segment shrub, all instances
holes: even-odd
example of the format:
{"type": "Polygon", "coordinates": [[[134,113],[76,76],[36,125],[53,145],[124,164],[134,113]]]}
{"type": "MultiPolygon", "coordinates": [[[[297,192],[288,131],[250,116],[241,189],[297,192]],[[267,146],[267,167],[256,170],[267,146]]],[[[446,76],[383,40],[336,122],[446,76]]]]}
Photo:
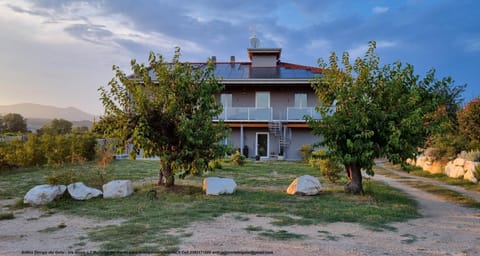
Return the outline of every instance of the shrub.
{"type": "Polygon", "coordinates": [[[322,176],[326,178],[333,183],[340,179],[340,175],[343,171],[343,167],[340,163],[329,156],[327,150],[318,150],[313,152],[309,160],[309,164],[313,167],[319,168],[322,176]]]}
{"type": "Polygon", "coordinates": [[[208,166],[208,170],[211,171],[212,171],[216,169],[222,169],[222,164],[220,159],[217,159],[209,161],[208,166]]]}
{"type": "Polygon", "coordinates": [[[236,151],[231,157],[231,159],[232,163],[236,165],[243,166],[245,163],[245,156],[243,155],[238,151],[236,151]]]}
{"type": "Polygon", "coordinates": [[[309,144],[303,144],[300,148],[299,150],[304,160],[308,160],[310,157],[313,151],[313,147],[309,144]]]}

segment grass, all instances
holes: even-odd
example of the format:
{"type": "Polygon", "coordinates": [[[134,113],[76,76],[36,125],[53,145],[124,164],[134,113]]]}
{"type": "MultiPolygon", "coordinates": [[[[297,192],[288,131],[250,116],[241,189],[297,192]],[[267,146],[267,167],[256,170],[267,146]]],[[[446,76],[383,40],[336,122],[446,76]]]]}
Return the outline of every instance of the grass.
{"type": "Polygon", "coordinates": [[[11,212],[7,212],[9,213],[0,213],[0,220],[7,220],[14,219],[15,217],[13,213],[11,212]]]}
{"type": "Polygon", "coordinates": [[[49,233],[57,231],[63,229],[67,227],[65,223],[60,223],[60,224],[54,227],[49,227],[38,231],[38,232],[45,233],[49,233]]]}
{"type": "MultiPolygon", "coordinates": [[[[239,186],[234,195],[214,196],[206,196],[201,189],[202,177],[189,177],[184,180],[177,180],[173,189],[154,186],[158,172],[158,162],[121,160],[114,162],[107,168],[111,179],[123,179],[140,180],[133,195],[127,198],[112,200],[105,200],[98,198],[86,201],[78,201],[68,198],[63,198],[47,205],[46,210],[50,212],[63,212],[102,220],[121,219],[126,220],[118,225],[112,225],[95,229],[90,232],[88,239],[102,243],[102,249],[120,251],[147,251],[152,249],[152,244],[158,245],[155,250],[169,251],[176,250],[182,236],[170,231],[184,229],[196,221],[209,221],[226,213],[234,213],[238,221],[249,221],[241,216],[250,214],[274,218],[273,224],[278,226],[297,225],[308,225],[335,222],[351,222],[378,229],[389,227],[387,223],[402,221],[419,216],[416,210],[416,203],[403,193],[378,182],[365,181],[365,188],[367,192],[365,196],[355,196],[344,194],[342,185],[332,184],[322,180],[326,188],[322,195],[309,197],[291,196],[284,192],[294,177],[307,174],[319,176],[319,171],[299,162],[248,162],[243,166],[235,166],[225,162],[222,169],[207,174],[207,176],[233,177],[239,186]],[[151,189],[157,190],[157,199],[151,200],[147,195],[151,189]]],[[[19,170],[0,177],[0,185],[7,197],[22,195],[33,186],[42,183],[48,170],[39,168],[35,170],[19,170]],[[18,182],[23,184],[19,187],[12,186],[18,182]],[[28,176],[29,180],[22,180],[28,176]]],[[[298,235],[281,231],[263,231],[259,235],[276,239],[302,239],[298,235]]],[[[94,164],[86,164],[83,168],[94,168],[94,164]]]]}
{"type": "Polygon", "coordinates": [[[447,201],[465,206],[467,207],[480,209],[480,203],[475,200],[463,195],[463,194],[448,189],[423,182],[419,181],[401,181],[404,183],[427,192],[432,193],[439,196],[447,201]]]}
{"type": "Polygon", "coordinates": [[[259,235],[261,236],[276,240],[300,240],[306,237],[305,236],[305,235],[293,233],[291,233],[285,230],[274,231],[272,230],[266,230],[268,231],[260,232],[259,235]]]}

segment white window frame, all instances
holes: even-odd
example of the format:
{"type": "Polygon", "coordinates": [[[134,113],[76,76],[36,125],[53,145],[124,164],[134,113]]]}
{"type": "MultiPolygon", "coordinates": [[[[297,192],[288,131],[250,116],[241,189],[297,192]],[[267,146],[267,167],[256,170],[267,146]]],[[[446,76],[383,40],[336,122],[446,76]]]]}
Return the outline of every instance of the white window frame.
{"type": "Polygon", "coordinates": [[[270,92],[268,91],[258,91],[257,93],[256,91],[255,98],[255,107],[258,108],[270,108],[270,92]],[[263,94],[266,95],[267,95],[267,106],[265,107],[260,107],[260,101],[259,96],[263,94]]]}

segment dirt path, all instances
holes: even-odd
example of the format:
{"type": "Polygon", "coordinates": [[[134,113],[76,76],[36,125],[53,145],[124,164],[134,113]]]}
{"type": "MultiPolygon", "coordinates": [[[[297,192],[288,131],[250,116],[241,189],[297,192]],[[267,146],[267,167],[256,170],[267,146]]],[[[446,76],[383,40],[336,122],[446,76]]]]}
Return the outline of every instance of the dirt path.
{"type": "MultiPolygon", "coordinates": [[[[117,224],[121,223],[121,220],[99,221],[76,216],[66,215],[60,213],[50,212],[34,207],[28,207],[14,212],[15,219],[9,220],[0,220],[0,255],[4,256],[17,255],[72,255],[81,252],[98,251],[100,244],[92,242],[88,240],[88,232],[92,229],[101,226],[117,224]]],[[[16,200],[0,200],[0,210],[14,204],[16,200]]]]}
{"type": "Polygon", "coordinates": [[[366,229],[356,224],[344,223],[339,223],[311,226],[296,226],[278,227],[270,224],[272,219],[253,215],[243,216],[243,222],[238,215],[230,214],[219,217],[213,222],[197,223],[186,230],[193,235],[184,240],[180,250],[191,251],[208,251],[203,255],[222,255],[211,252],[250,251],[273,253],[273,255],[414,255],[480,255],[480,210],[465,208],[455,204],[449,203],[436,196],[408,186],[388,177],[376,174],[374,178],[404,191],[410,195],[418,202],[421,218],[402,223],[392,223],[392,230],[376,231],[366,229]],[[258,234],[267,230],[275,232],[286,232],[303,235],[303,239],[282,241],[269,239],[258,234]],[[252,227],[256,227],[262,231],[246,231],[252,227]]]}
{"type": "Polygon", "coordinates": [[[406,172],[400,171],[385,165],[386,161],[375,161],[378,166],[383,168],[399,176],[410,179],[415,180],[441,187],[460,193],[477,201],[480,202],[480,192],[473,191],[467,190],[461,187],[450,185],[437,181],[428,178],[412,175],[406,172]]]}

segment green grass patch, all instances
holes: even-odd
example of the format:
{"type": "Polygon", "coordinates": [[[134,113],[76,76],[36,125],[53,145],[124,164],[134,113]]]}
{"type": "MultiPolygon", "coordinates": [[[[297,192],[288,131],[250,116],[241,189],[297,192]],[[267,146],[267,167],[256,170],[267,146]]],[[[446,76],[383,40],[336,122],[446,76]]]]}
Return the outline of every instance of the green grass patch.
{"type": "Polygon", "coordinates": [[[480,209],[480,203],[473,199],[455,191],[450,190],[446,188],[441,187],[419,181],[402,181],[406,184],[422,190],[439,196],[445,200],[454,203],[462,205],[467,207],[480,209]]]}
{"type": "Polygon", "coordinates": [[[9,213],[0,213],[0,220],[7,220],[14,219],[15,217],[13,213],[11,212],[7,212],[9,213]]]}
{"type": "Polygon", "coordinates": [[[247,231],[252,232],[258,232],[263,230],[264,229],[260,226],[254,226],[250,225],[244,229],[247,231]]]}
{"type": "MultiPolygon", "coordinates": [[[[126,220],[118,225],[96,228],[89,233],[89,240],[102,242],[102,250],[129,251],[147,251],[157,244],[155,251],[175,251],[183,235],[172,231],[184,229],[198,221],[208,221],[227,213],[234,213],[235,219],[241,221],[249,221],[241,215],[253,215],[273,218],[272,224],[279,226],[296,225],[309,225],[336,222],[349,222],[379,229],[388,227],[388,223],[402,221],[419,216],[416,210],[416,203],[401,192],[391,188],[382,183],[369,180],[365,181],[366,196],[354,196],[343,193],[343,185],[329,183],[321,178],[325,191],[317,196],[306,197],[286,195],[285,190],[295,177],[307,174],[320,177],[319,171],[303,163],[282,161],[276,162],[255,162],[247,161],[244,166],[235,166],[230,163],[224,163],[222,168],[206,175],[234,178],[239,187],[234,195],[214,196],[206,196],[202,190],[202,177],[188,177],[184,180],[177,180],[175,188],[169,189],[156,186],[159,162],[153,161],[137,161],[123,160],[113,162],[108,168],[111,179],[126,179],[142,181],[136,186],[134,195],[121,199],[107,200],[97,198],[86,201],[78,201],[68,198],[63,198],[48,204],[45,208],[49,214],[60,212],[104,220],[121,219],[126,220]],[[157,190],[157,198],[153,199],[147,195],[151,189],[157,190]]],[[[41,184],[48,171],[40,168],[26,176],[36,177],[26,183],[21,177],[25,177],[21,170],[0,178],[0,182],[7,182],[10,186],[5,190],[12,195],[22,194],[35,185],[41,184]],[[21,188],[9,188],[18,181],[27,184],[21,188]]],[[[274,239],[297,239],[295,234],[276,231],[264,231],[264,236],[274,239]]]]}
{"type": "Polygon", "coordinates": [[[259,235],[265,237],[275,240],[300,240],[305,238],[305,235],[293,233],[291,233],[285,230],[274,231],[272,230],[269,230],[259,233],[259,235]]]}
{"type": "Polygon", "coordinates": [[[46,233],[50,233],[63,229],[67,227],[65,223],[60,223],[60,224],[54,227],[51,227],[40,230],[37,232],[46,233]]]}

